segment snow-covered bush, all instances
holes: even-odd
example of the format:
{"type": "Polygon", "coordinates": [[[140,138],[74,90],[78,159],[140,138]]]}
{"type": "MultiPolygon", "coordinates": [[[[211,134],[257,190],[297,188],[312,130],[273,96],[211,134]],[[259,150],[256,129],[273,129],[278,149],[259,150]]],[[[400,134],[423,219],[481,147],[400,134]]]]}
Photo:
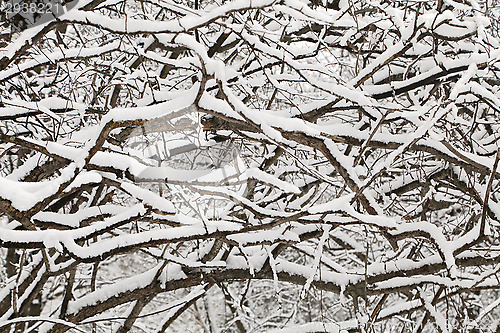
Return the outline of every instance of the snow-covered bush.
{"type": "Polygon", "coordinates": [[[66,5],[64,13],[11,14],[12,2],[0,1],[0,195],[0,331],[77,332],[331,332],[490,332],[498,329],[500,250],[500,170],[500,52],[497,2],[469,0],[405,1],[369,0],[312,1],[306,0],[77,0],[54,4],[54,9],[66,5]]]}

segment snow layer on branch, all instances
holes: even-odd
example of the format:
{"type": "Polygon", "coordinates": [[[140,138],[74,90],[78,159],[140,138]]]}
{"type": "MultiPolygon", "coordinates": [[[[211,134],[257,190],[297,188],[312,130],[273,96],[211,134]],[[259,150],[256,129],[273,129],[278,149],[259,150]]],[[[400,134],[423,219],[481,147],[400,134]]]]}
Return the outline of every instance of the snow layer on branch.
{"type": "Polygon", "coordinates": [[[111,205],[96,206],[84,208],[73,214],[66,214],[51,212],[40,212],[33,216],[33,219],[44,222],[49,222],[58,224],[74,228],[80,227],[80,223],[81,221],[91,217],[104,215],[109,214],[113,215],[118,213],[123,212],[124,207],[117,205],[113,205],[109,204],[111,205]]]}
{"type": "MultiPolygon", "coordinates": [[[[143,244],[166,243],[170,241],[175,241],[185,239],[194,239],[207,234],[207,228],[209,233],[222,232],[235,232],[241,228],[241,225],[233,223],[221,221],[211,221],[206,227],[201,223],[195,226],[184,226],[173,228],[146,231],[136,234],[126,234],[103,240],[97,243],[93,243],[87,246],[81,246],[75,243],[74,239],[66,237],[62,238],[63,245],[72,253],[79,258],[83,259],[98,258],[109,254],[117,249],[124,248],[132,248],[143,244]]],[[[59,231],[61,234],[65,231],[59,231]]]]}
{"type": "MultiPolygon", "coordinates": [[[[325,283],[330,283],[342,289],[345,285],[354,284],[364,279],[364,276],[357,274],[346,274],[329,271],[322,268],[320,268],[320,272],[315,275],[312,281],[321,281],[325,283]]],[[[276,269],[278,273],[284,273],[301,277],[305,280],[310,277],[310,266],[305,266],[293,263],[280,258],[276,258],[277,267],[276,269]]]]}
{"type": "Polygon", "coordinates": [[[307,212],[318,214],[316,213],[333,212],[344,212],[354,218],[366,223],[388,228],[397,229],[399,225],[394,218],[388,216],[382,215],[377,216],[373,215],[363,214],[358,212],[351,206],[350,202],[355,195],[355,193],[350,193],[352,194],[342,196],[342,197],[331,200],[328,202],[316,205],[309,208],[307,212]]]}
{"type": "Polygon", "coordinates": [[[155,193],[151,191],[130,183],[122,183],[121,186],[122,188],[136,198],[140,200],[145,204],[150,205],[154,209],[158,209],[163,212],[173,214],[175,213],[175,207],[171,202],[155,193]]]}
{"type": "Polygon", "coordinates": [[[193,104],[194,101],[199,88],[199,84],[196,84],[188,90],[184,90],[182,94],[176,96],[171,100],[148,106],[124,108],[116,108],[112,110],[105,116],[101,122],[103,126],[108,122],[113,121],[117,122],[122,121],[145,120],[151,120],[176,113],[186,114],[197,110],[196,109],[193,104]]]}
{"type": "Polygon", "coordinates": [[[289,327],[278,329],[271,330],[269,333],[313,333],[317,332],[334,333],[346,333],[348,329],[353,329],[357,327],[357,324],[354,320],[349,322],[328,323],[326,322],[313,322],[302,324],[295,324],[289,327]]]}
{"type": "Polygon", "coordinates": [[[287,229],[287,227],[282,227],[277,229],[252,232],[227,236],[227,239],[237,242],[240,246],[244,246],[250,244],[269,243],[274,244],[278,242],[296,243],[301,242],[297,234],[287,229]]]}
{"type": "Polygon", "coordinates": [[[10,201],[13,207],[21,211],[26,211],[32,208],[38,203],[58,192],[60,188],[64,183],[69,181],[73,177],[76,170],[75,164],[72,164],[61,170],[61,175],[58,177],[47,181],[37,182],[18,182],[10,180],[4,177],[0,177],[0,197],[10,201]]]}
{"type": "Polygon", "coordinates": [[[9,180],[15,181],[19,181],[26,176],[35,168],[41,163],[43,163],[46,159],[43,155],[39,153],[35,153],[35,154],[27,159],[26,160],[22,165],[15,169],[8,175],[5,178],[9,180]]]}
{"type": "Polygon", "coordinates": [[[162,265],[161,263],[155,267],[145,272],[109,285],[103,287],[82,297],[75,301],[70,301],[68,305],[68,314],[76,314],[81,309],[87,306],[103,302],[112,297],[116,297],[120,294],[129,291],[138,290],[145,287],[153,282],[154,278],[157,274],[162,265]]]}
{"type": "MultiPolygon", "coordinates": [[[[0,235],[0,242],[9,242],[23,244],[32,243],[36,244],[43,243],[46,248],[53,248],[61,249],[60,244],[74,244],[75,239],[80,239],[88,237],[94,233],[107,229],[131,218],[143,215],[146,211],[142,204],[139,204],[123,210],[118,214],[109,218],[105,218],[101,221],[95,222],[91,225],[73,230],[56,230],[52,229],[42,230],[9,230],[3,229],[0,235]]],[[[98,246],[98,244],[93,245],[98,246]]]]}
{"type": "MultiPolygon", "coordinates": [[[[0,81],[4,80],[20,73],[28,69],[36,67],[46,63],[52,63],[73,58],[87,58],[104,54],[112,51],[118,49],[120,45],[120,41],[115,41],[102,46],[73,49],[66,49],[64,51],[59,51],[34,57],[32,60],[26,61],[17,67],[0,72],[0,81]]],[[[45,102],[31,103],[33,104],[37,104],[52,108],[65,108],[64,104],[69,102],[65,100],[57,97],[51,97],[45,102]],[[66,102],[63,104],[59,103],[55,104],[47,103],[49,100],[56,101],[60,100],[66,102]]],[[[13,112],[9,114],[4,115],[12,115],[17,113],[13,112]]],[[[0,114],[4,114],[0,108],[0,114]]]]}

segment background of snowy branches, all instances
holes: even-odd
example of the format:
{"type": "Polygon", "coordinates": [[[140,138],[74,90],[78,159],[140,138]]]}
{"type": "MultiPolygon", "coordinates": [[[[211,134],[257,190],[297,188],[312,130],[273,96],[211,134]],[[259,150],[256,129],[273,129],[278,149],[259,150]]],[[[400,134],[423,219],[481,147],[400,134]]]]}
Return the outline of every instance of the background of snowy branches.
{"type": "Polygon", "coordinates": [[[4,0],[0,38],[0,331],[5,332],[165,332],[499,332],[499,314],[500,148],[499,6],[495,1],[453,0],[423,1],[207,0],[74,0],[66,14],[35,16],[35,25],[24,16],[6,16],[4,0]]]}

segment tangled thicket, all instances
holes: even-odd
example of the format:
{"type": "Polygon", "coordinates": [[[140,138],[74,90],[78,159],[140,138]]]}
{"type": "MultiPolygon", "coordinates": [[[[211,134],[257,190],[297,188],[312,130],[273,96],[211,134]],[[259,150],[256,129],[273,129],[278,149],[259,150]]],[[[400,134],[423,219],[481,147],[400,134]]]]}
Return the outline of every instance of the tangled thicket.
{"type": "Polygon", "coordinates": [[[0,276],[0,331],[91,332],[161,331],[249,332],[277,330],[300,332],[477,332],[496,331],[500,261],[500,173],[497,169],[500,157],[500,50],[496,3],[471,0],[406,1],[224,0],[78,0],[64,16],[39,18],[39,24],[23,30],[10,18],[0,28],[0,240],[3,269],[0,276]]]}

